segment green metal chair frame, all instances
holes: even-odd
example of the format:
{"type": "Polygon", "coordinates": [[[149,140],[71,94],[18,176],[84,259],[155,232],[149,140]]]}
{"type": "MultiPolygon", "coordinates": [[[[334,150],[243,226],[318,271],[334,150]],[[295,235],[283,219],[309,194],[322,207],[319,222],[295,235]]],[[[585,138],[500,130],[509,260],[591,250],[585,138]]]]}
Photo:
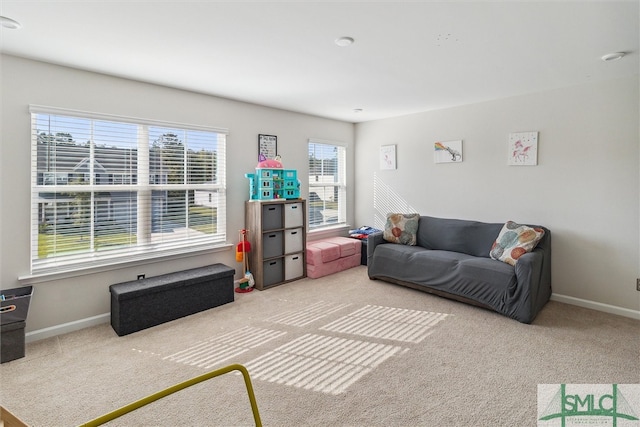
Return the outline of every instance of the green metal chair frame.
{"type": "Polygon", "coordinates": [[[247,391],[253,414],[256,427],[261,427],[262,425],[249,373],[245,367],[239,364],[233,364],[199,376],[175,385],[131,403],[111,412],[97,418],[81,425],[81,427],[90,427],[99,426],[148,404],[174,393],[199,383],[210,379],[236,370],[242,373],[247,391]]]}

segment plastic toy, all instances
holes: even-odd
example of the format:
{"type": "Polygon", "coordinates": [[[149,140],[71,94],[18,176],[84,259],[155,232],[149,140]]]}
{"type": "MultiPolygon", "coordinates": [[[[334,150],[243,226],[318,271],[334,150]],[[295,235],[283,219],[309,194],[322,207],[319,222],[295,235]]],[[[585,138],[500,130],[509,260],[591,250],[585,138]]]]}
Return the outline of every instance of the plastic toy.
{"type": "Polygon", "coordinates": [[[251,292],[255,283],[254,277],[249,270],[248,254],[251,249],[250,243],[247,239],[247,229],[241,229],[239,237],[240,242],[239,242],[236,249],[236,261],[243,262],[243,270],[244,274],[243,278],[239,280],[238,287],[234,290],[239,293],[244,293],[251,292]]]}
{"type": "Polygon", "coordinates": [[[284,169],[278,155],[275,159],[268,159],[261,153],[256,169],[256,174],[245,174],[245,177],[249,179],[250,200],[296,199],[300,199],[300,183],[297,177],[297,170],[292,170],[284,169]]]}

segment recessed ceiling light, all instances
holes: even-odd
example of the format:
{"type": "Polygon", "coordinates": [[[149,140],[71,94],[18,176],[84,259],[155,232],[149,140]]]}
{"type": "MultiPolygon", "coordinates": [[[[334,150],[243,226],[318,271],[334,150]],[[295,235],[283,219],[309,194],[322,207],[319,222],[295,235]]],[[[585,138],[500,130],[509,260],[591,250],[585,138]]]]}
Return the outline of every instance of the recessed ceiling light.
{"type": "Polygon", "coordinates": [[[334,40],[335,44],[341,47],[345,47],[350,45],[354,43],[354,39],[352,37],[348,37],[344,36],[346,37],[340,37],[334,40]]]}
{"type": "Polygon", "coordinates": [[[2,16],[0,16],[0,26],[1,26],[8,29],[19,29],[23,26],[20,23],[10,18],[2,16]]]}
{"type": "Polygon", "coordinates": [[[603,61],[608,62],[619,60],[625,56],[625,52],[613,52],[615,53],[610,53],[603,56],[601,58],[603,61]]]}

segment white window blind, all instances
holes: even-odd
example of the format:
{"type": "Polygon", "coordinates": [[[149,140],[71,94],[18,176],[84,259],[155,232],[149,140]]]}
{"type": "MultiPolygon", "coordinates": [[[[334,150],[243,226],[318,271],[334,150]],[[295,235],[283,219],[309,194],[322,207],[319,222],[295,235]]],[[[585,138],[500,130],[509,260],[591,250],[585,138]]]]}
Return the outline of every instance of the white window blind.
{"type": "Polygon", "coordinates": [[[310,229],[314,229],[346,223],[346,147],[329,141],[309,140],[308,146],[309,150],[309,188],[308,213],[310,229]]]}
{"type": "Polygon", "coordinates": [[[44,273],[79,269],[207,249],[226,242],[226,193],[225,150],[226,130],[159,122],[32,106],[30,110],[32,119],[32,273],[44,273]]]}

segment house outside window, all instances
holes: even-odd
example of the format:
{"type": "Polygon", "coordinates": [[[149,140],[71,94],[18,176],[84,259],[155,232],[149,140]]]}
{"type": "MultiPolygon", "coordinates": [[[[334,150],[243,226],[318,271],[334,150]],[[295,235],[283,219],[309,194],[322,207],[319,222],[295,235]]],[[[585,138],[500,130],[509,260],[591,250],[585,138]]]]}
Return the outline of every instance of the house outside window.
{"type": "Polygon", "coordinates": [[[335,142],[310,139],[308,144],[309,154],[309,187],[308,210],[309,228],[311,230],[346,224],[346,146],[335,142]]]}
{"type": "Polygon", "coordinates": [[[67,271],[208,249],[226,243],[226,189],[225,158],[226,130],[175,124],[32,106],[32,232],[31,269],[33,274],[67,271]]]}

